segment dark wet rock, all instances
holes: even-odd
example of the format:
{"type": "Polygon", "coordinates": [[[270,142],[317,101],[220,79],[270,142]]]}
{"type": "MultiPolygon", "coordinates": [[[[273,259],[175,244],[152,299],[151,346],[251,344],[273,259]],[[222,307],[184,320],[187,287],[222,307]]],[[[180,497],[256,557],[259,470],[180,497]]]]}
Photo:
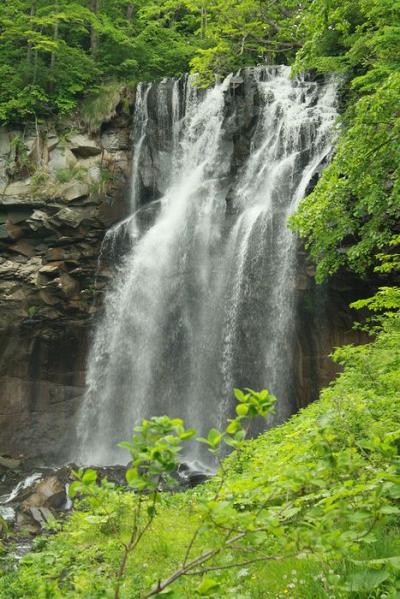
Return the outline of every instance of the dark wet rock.
{"type": "Polygon", "coordinates": [[[193,488],[200,484],[205,482],[210,479],[212,475],[210,471],[201,470],[193,468],[190,464],[184,462],[179,465],[175,476],[178,482],[179,486],[183,489],[193,488]]]}
{"type": "Polygon", "coordinates": [[[96,285],[95,279],[101,243],[107,229],[126,216],[125,194],[128,186],[131,155],[130,132],[130,115],[121,103],[116,113],[95,131],[88,132],[77,123],[69,124],[73,132],[56,128],[53,123],[45,123],[38,143],[36,131],[12,131],[0,127],[0,448],[0,452],[25,452],[34,456],[61,457],[66,449],[74,415],[83,394],[85,364],[91,321],[98,309],[106,286],[104,273],[96,285]],[[24,140],[33,176],[18,172],[15,149],[11,141],[17,135],[24,140]],[[101,183],[102,168],[113,174],[107,184],[101,183]]]}

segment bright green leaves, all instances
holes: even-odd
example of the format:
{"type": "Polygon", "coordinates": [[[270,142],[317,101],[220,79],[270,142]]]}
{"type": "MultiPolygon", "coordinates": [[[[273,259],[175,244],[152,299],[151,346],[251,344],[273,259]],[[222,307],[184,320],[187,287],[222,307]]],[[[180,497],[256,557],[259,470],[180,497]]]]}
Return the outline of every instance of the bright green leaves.
{"type": "Polygon", "coordinates": [[[270,394],[267,390],[263,390],[260,392],[256,392],[247,388],[244,390],[248,393],[244,393],[239,389],[234,390],[235,397],[240,404],[236,407],[236,411],[239,417],[255,417],[259,416],[264,418],[273,413],[273,409],[276,402],[276,397],[270,394]]]}
{"type": "Polygon", "coordinates": [[[245,404],[240,404],[236,406],[236,412],[238,416],[247,416],[249,410],[249,406],[245,404]]]}
{"type": "Polygon", "coordinates": [[[206,439],[201,437],[197,439],[199,442],[207,444],[211,449],[212,450],[217,450],[220,445],[223,438],[223,435],[216,429],[210,429],[210,430],[206,439]]]}
{"type": "MultiPolygon", "coordinates": [[[[121,597],[132,591],[144,597],[154,588],[154,596],[177,598],[209,596],[263,596],[266,588],[270,597],[291,596],[281,574],[290,577],[293,565],[307,584],[291,590],[300,597],[328,596],[395,597],[399,590],[399,541],[396,536],[399,519],[400,324],[398,314],[387,318],[373,343],[363,346],[342,348],[336,352],[336,359],[344,368],[339,378],[322,393],[322,397],[285,423],[250,441],[238,444],[239,449],[223,460],[218,474],[206,484],[188,492],[159,494],[153,484],[147,459],[163,469],[176,459],[175,449],[183,443],[182,437],[189,433],[180,420],[164,418],[145,421],[135,432],[134,438],[124,445],[134,457],[126,475],[135,492],[114,488],[108,483],[96,484],[94,471],[79,471],[73,492],[84,496],[62,532],[46,540],[38,550],[24,558],[18,569],[4,583],[0,578],[0,596],[35,598],[44,593],[52,597],[79,597],[87,597],[95,592],[100,596],[113,596],[119,557],[124,547],[132,548],[127,568],[121,580],[121,597]],[[184,563],[194,565],[188,576],[181,575],[184,563]],[[165,585],[157,596],[158,580],[165,585]],[[201,564],[203,555],[213,557],[201,564]],[[247,573],[241,576],[244,561],[247,573]]],[[[212,451],[220,451],[229,438],[245,435],[251,412],[266,415],[274,400],[267,392],[256,393],[247,389],[235,391],[239,412],[223,432],[213,428],[204,440],[212,451]]]]}
{"type": "Polygon", "coordinates": [[[348,106],[342,120],[342,130],[336,154],[314,190],[302,203],[292,222],[295,228],[305,240],[308,249],[317,265],[317,279],[321,281],[344,267],[364,275],[376,265],[375,256],[378,251],[389,247],[396,233],[400,215],[400,122],[397,109],[400,104],[400,29],[399,25],[400,9],[398,2],[383,2],[379,0],[354,2],[349,0],[328,8],[324,0],[317,0],[304,14],[304,25],[308,32],[308,40],[298,55],[295,69],[312,68],[321,71],[345,71],[350,82],[348,94],[348,106]]]}
{"type": "Polygon", "coordinates": [[[219,452],[223,444],[236,448],[245,440],[247,429],[247,421],[258,416],[264,418],[273,412],[273,407],[277,399],[266,390],[260,392],[256,392],[250,389],[246,389],[246,393],[239,389],[234,389],[234,394],[238,403],[235,409],[237,415],[235,419],[230,419],[225,431],[221,432],[216,429],[211,429],[208,434],[207,438],[199,437],[197,441],[209,446],[209,451],[215,454],[219,452]]]}
{"type": "Polygon", "coordinates": [[[299,27],[298,17],[302,8],[296,0],[286,0],[282,2],[263,3],[256,0],[216,0],[212,1],[198,0],[186,0],[185,4],[200,21],[200,27],[197,33],[200,37],[200,46],[191,62],[192,72],[199,74],[199,84],[207,85],[215,83],[215,75],[223,76],[244,66],[256,64],[266,59],[273,64],[287,63],[294,56],[302,38],[302,31],[299,27]]]}
{"type": "Polygon", "coordinates": [[[303,36],[303,28],[299,26],[299,18],[302,8],[298,0],[264,3],[254,0],[140,0],[134,2],[123,0],[93,2],[89,0],[36,0],[0,3],[0,65],[6,65],[8,75],[0,80],[0,119],[11,122],[34,118],[35,114],[42,117],[65,113],[76,107],[84,93],[95,94],[99,87],[115,79],[119,82],[134,82],[168,76],[178,76],[189,69],[198,74],[198,84],[203,85],[214,84],[216,75],[223,76],[243,66],[256,64],[268,58],[269,62],[286,63],[293,58],[303,36]],[[29,86],[38,86],[43,97],[41,102],[30,97],[28,92],[29,86]]]}
{"type": "Polygon", "coordinates": [[[204,578],[201,583],[196,590],[197,595],[202,596],[200,597],[207,596],[211,596],[215,593],[220,589],[221,585],[218,581],[210,578],[204,578]]]}
{"type": "Polygon", "coordinates": [[[91,469],[85,470],[81,469],[78,471],[73,471],[73,474],[77,481],[72,482],[69,487],[69,496],[74,499],[78,494],[82,495],[86,495],[91,493],[96,486],[97,478],[97,472],[91,469]]]}
{"type": "Polygon", "coordinates": [[[178,75],[188,70],[189,62],[198,46],[194,33],[197,27],[189,10],[184,9],[182,3],[163,0],[128,2],[124,0],[103,0],[94,4],[89,0],[75,0],[71,3],[64,0],[18,0],[18,2],[0,2],[0,70],[7,71],[7,76],[0,78],[0,121],[19,123],[39,117],[47,117],[69,112],[77,106],[84,94],[95,94],[101,85],[116,79],[121,83],[178,75]],[[38,89],[38,94],[34,96],[31,89],[38,89]]]}
{"type": "Polygon", "coordinates": [[[119,443],[120,447],[127,449],[131,456],[131,467],[127,470],[126,477],[128,484],[137,491],[157,491],[161,484],[173,486],[175,482],[171,474],[178,468],[182,447],[182,443],[192,438],[197,433],[192,429],[185,429],[181,419],[172,419],[165,417],[154,417],[149,420],[144,420],[140,426],[135,427],[132,441],[119,443]]]}

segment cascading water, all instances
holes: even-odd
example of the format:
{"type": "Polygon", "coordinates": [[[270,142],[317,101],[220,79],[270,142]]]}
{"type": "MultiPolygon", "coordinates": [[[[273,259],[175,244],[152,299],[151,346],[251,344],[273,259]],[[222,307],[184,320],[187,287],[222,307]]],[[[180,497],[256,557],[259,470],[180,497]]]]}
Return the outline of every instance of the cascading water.
{"type": "MultiPolygon", "coordinates": [[[[104,314],[98,325],[89,359],[86,398],[80,415],[79,434],[81,441],[79,460],[85,463],[112,464],[126,459],[116,447],[117,442],[130,437],[133,426],[144,417],[160,414],[183,418],[203,434],[210,426],[220,426],[232,412],[232,387],[269,388],[278,398],[277,422],[294,412],[293,350],[296,319],[296,239],[287,228],[287,220],[330,151],[335,113],[336,88],[333,82],[318,83],[299,78],[291,81],[288,67],[260,67],[248,69],[206,92],[197,90],[187,78],[140,86],[137,97],[134,128],[134,148],[131,207],[135,214],[127,221],[132,247],[116,269],[114,284],[106,297],[104,314]],[[152,210],[152,218],[139,220],[140,212],[152,210]],[[161,198],[148,196],[156,187],[161,198]],[[157,149],[148,142],[157,136],[157,149]]],[[[119,235],[117,226],[110,236],[119,235]]]]}

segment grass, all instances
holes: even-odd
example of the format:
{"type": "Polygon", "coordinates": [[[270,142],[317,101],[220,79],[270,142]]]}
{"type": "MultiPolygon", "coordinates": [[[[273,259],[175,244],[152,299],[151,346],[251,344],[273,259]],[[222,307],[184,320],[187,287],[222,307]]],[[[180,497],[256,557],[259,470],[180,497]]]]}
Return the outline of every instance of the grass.
{"type": "Polygon", "coordinates": [[[118,81],[111,81],[101,86],[97,93],[86,98],[82,103],[80,110],[80,115],[84,125],[91,131],[97,131],[102,123],[110,121],[116,114],[117,107],[123,99],[124,95],[125,84],[118,81]]]}

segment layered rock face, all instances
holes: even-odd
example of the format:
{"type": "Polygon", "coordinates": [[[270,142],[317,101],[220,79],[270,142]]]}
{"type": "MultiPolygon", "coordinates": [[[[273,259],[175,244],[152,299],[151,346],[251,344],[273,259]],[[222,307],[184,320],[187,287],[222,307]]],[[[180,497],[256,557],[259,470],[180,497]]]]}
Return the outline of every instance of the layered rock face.
{"type": "Polygon", "coordinates": [[[54,449],[59,454],[68,441],[73,414],[82,394],[88,341],[89,322],[101,301],[102,294],[111,274],[107,268],[101,269],[95,278],[101,243],[106,230],[125,215],[126,205],[125,198],[129,185],[131,149],[130,136],[130,114],[123,111],[121,103],[112,119],[90,134],[74,122],[69,129],[57,130],[49,125],[37,131],[16,131],[0,129],[0,446],[0,452],[22,452],[33,455],[42,454],[51,458],[54,449]]]}

